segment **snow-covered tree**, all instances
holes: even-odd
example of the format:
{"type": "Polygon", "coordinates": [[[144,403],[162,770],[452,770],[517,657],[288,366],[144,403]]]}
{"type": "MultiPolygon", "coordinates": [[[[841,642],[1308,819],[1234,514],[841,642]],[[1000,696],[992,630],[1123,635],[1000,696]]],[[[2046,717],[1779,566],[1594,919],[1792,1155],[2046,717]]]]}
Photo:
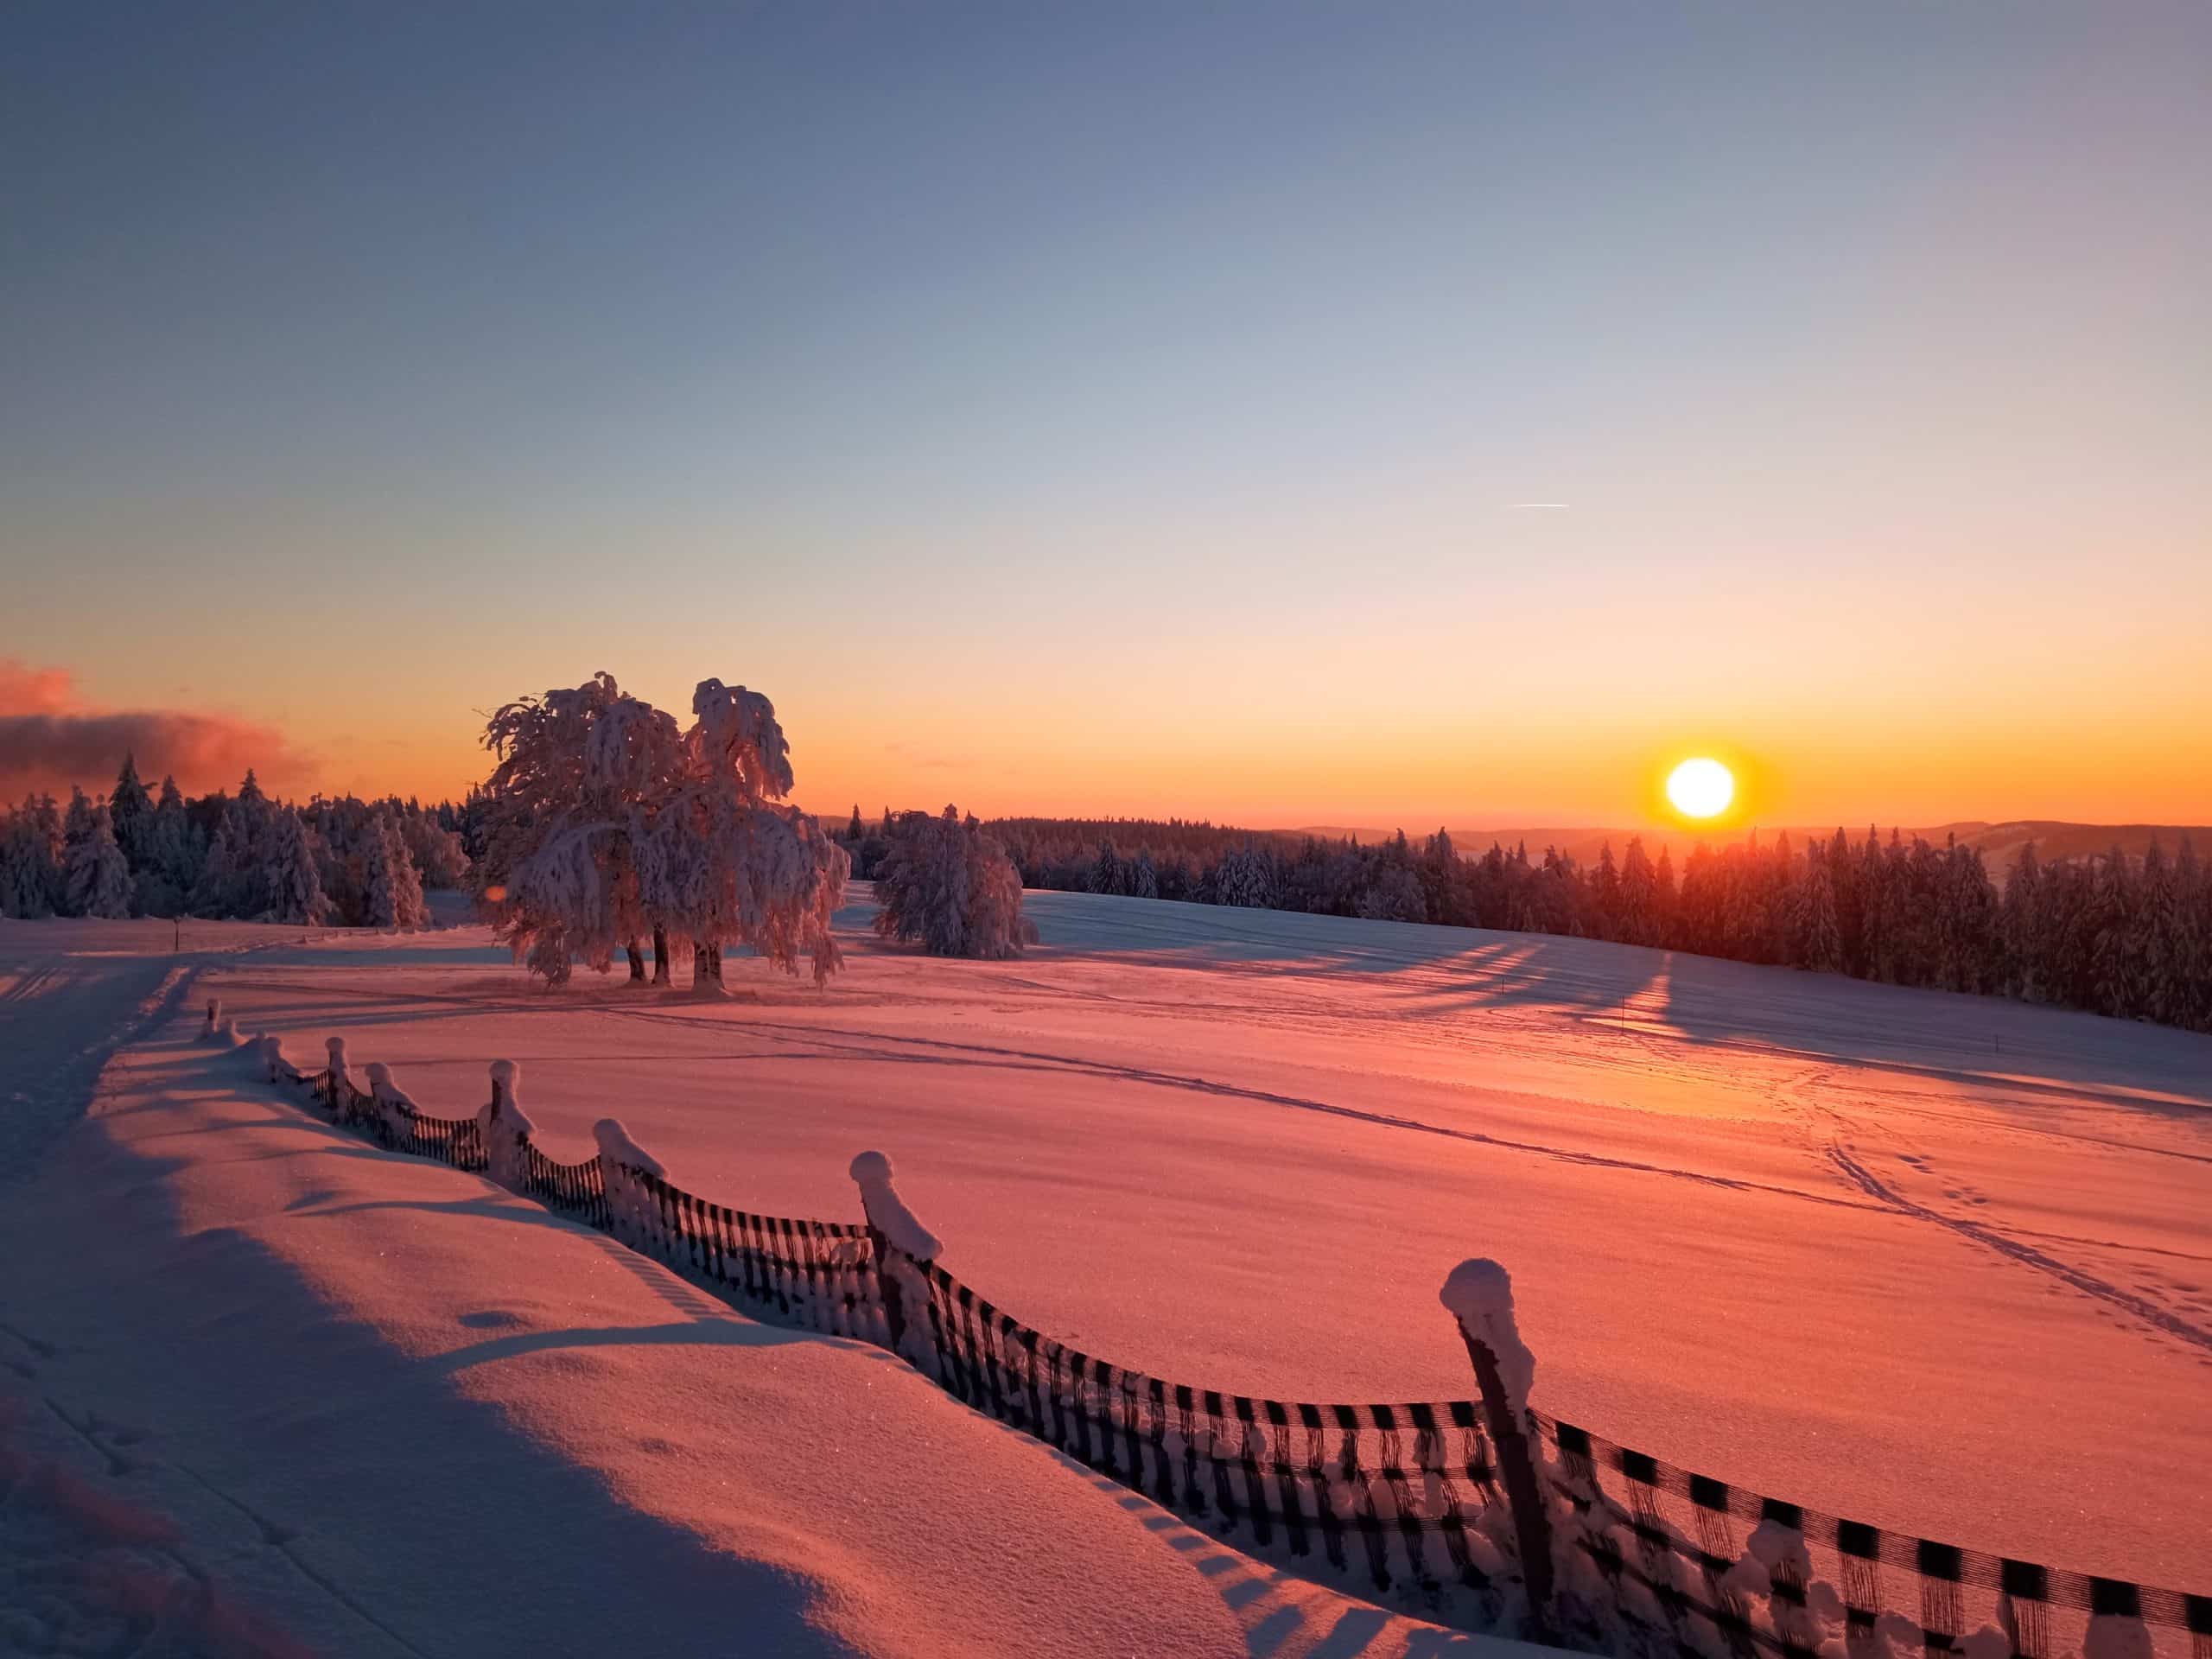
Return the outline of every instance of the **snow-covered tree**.
{"type": "Polygon", "coordinates": [[[149,839],[155,804],[136,771],[134,754],[127,753],[107,804],[116,840],[134,871],[147,861],[149,839]]]}
{"type": "Polygon", "coordinates": [[[499,760],[482,792],[488,813],[486,854],[475,869],[479,901],[518,960],[556,985],[566,981],[575,959],[604,972],[618,949],[628,952],[633,979],[643,978],[639,941],[649,931],[654,936],[657,981],[666,982],[669,955],[664,917],[648,907],[639,885],[639,844],[685,776],[691,754],[673,717],[622,691],[604,671],[582,685],[512,702],[493,715],[483,740],[499,760]]]}
{"type": "Polygon", "coordinates": [[[321,883],[316,861],[305,821],[296,809],[279,809],[270,839],[271,858],[269,882],[271,894],[270,919],[282,923],[317,926],[328,919],[330,906],[321,883]]]}
{"type": "Polygon", "coordinates": [[[880,908],[873,925],[883,937],[920,942],[931,954],[994,959],[1017,957],[1036,934],[1021,913],[1022,890],[1020,873],[995,836],[971,817],[963,820],[951,804],[938,817],[918,810],[902,815],[888,836],[888,849],[874,879],[880,908]]]}
{"type": "Polygon", "coordinates": [[[1276,887],[1272,861],[1262,849],[1249,846],[1226,854],[1212,874],[1212,902],[1225,906],[1262,908],[1274,905],[1276,887]]]}
{"type": "Polygon", "coordinates": [[[105,918],[118,918],[129,916],[132,887],[128,865],[115,838],[107,806],[91,804],[80,791],[74,791],[65,832],[63,912],[67,915],[105,918]]]}
{"type": "Polygon", "coordinates": [[[238,880],[237,860],[227,822],[218,824],[190,893],[189,904],[194,914],[213,917],[232,914],[232,893],[238,880]]]}
{"type": "Polygon", "coordinates": [[[19,918],[43,917],[53,914],[62,901],[62,826],[52,796],[27,796],[19,810],[10,815],[0,841],[0,915],[19,918]]]}
{"type": "Polygon", "coordinates": [[[722,949],[745,944],[784,970],[795,973],[800,956],[810,957],[817,984],[823,983],[842,961],[830,926],[850,868],[849,857],[814,817],[784,802],[794,783],[787,741],[766,696],[712,678],[700,682],[693,699],[694,723],[684,737],[683,769],[676,787],[657,807],[637,849],[639,892],[645,912],[696,941],[702,979],[719,984],[722,949]]]}
{"type": "Polygon", "coordinates": [[[469,861],[458,833],[442,825],[436,816],[410,802],[404,811],[395,811],[395,819],[425,889],[448,890],[459,888],[469,875],[469,861]]]}
{"type": "Polygon", "coordinates": [[[404,838],[388,810],[378,810],[364,844],[365,920],[370,926],[409,929],[423,926],[428,919],[420,880],[404,838]]]}

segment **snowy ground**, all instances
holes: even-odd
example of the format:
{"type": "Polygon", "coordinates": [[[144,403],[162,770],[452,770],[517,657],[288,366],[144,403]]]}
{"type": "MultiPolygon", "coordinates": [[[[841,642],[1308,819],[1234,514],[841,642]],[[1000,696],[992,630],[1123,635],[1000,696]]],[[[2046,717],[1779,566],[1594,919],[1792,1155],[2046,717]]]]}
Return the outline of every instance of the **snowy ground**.
{"type": "Polygon", "coordinates": [[[1680,1464],[1891,1528],[2192,1591],[2212,1573],[2212,1042],[2081,1016],[1584,943],[1062,895],[1032,895],[1045,947],[1013,964],[942,963],[874,947],[849,912],[850,969],[825,995],[742,963],[730,978],[756,996],[710,1006],[587,978],[563,994],[537,992],[473,931],[397,938],[200,928],[179,960],[148,924],[10,925],[0,937],[0,1147],[21,1178],[0,1182],[0,1653],[145,1636],[137,1652],[285,1651],[461,1653],[651,1645],[676,1651],[1429,1653],[1440,1635],[1268,1573],[953,1404],[875,1352],[750,1324],[606,1243],[449,1171],[385,1157],[311,1123],[188,1037],[207,993],[307,1056],[342,1032],[357,1063],[385,1058],[429,1111],[474,1109],[493,1057],[523,1061],[523,1096],[556,1155],[586,1155],[589,1121],[615,1110],[687,1187],[747,1208],[850,1218],[850,1154],[881,1146],[955,1272],[1031,1322],[1112,1358],[1202,1385],[1320,1401],[1465,1395],[1466,1364],[1434,1291],[1460,1256],[1495,1254],[1514,1270],[1541,1407],[1680,1464]]]}
{"type": "Polygon", "coordinates": [[[953,1402],[879,1351],[747,1321],[605,1240],[449,1170],[372,1151],[283,1104],[238,1058],[192,1040],[207,987],[350,982],[364,954],[393,989],[470,963],[471,940],[435,938],[279,945],[267,930],[208,931],[200,956],[171,959],[147,926],[88,924],[0,930],[0,1067],[11,1152],[0,1218],[0,1653],[450,1655],[644,1650],[671,1654],[1511,1655],[1514,1645],[1460,1639],[1271,1573],[953,1402]]]}

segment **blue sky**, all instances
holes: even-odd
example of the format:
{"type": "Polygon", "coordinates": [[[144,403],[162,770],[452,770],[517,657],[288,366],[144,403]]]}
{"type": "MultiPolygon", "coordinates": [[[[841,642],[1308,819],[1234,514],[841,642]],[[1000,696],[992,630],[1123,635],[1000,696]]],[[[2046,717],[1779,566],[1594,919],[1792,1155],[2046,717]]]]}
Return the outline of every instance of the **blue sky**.
{"type": "Polygon", "coordinates": [[[2212,287],[2212,10],[2140,6],[175,7],[27,4],[1,22],[1,551],[22,601],[0,654],[70,671],[102,706],[204,701],[292,731],[335,786],[467,772],[473,709],[603,667],[677,707],[706,673],[767,688],[842,796],[943,788],[910,757],[931,753],[981,804],[1300,817],[1603,811],[1641,789],[1636,757],[1707,733],[1755,747],[1804,798],[1850,815],[2212,809],[2135,753],[1985,802],[1942,795],[1974,766],[1857,743],[1844,713],[1890,723],[1936,699],[1977,753],[2023,755],[2030,696],[2088,728],[2125,717],[2131,675],[2183,727],[2212,704],[2195,639],[2212,610],[2207,307],[2212,287]],[[318,676],[314,646],[340,616],[397,682],[369,702],[318,676]],[[1385,730],[1374,772],[1338,776],[1314,752],[1385,730]]]}

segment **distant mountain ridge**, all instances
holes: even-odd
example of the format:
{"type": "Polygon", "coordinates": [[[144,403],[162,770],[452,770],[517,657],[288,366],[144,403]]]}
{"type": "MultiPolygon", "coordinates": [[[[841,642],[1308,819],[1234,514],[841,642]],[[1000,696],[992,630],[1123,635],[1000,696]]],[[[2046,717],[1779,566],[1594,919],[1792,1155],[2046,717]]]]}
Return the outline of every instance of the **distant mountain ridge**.
{"type": "MultiPolygon", "coordinates": [[[[1916,836],[1941,847],[1952,837],[1980,851],[1992,873],[2001,877],[2026,842],[2034,841],[2040,859],[2068,861],[2104,854],[2116,844],[2132,858],[2140,858],[2155,836],[2171,855],[2184,836],[2192,839],[2201,856],[2212,856],[2212,825],[2094,824],[2049,820],[1998,822],[1963,821],[1932,826],[1899,826],[1899,833],[1909,842],[1916,836]]],[[[1552,846],[1580,862],[1595,860],[1608,842],[1618,859],[1631,836],[1640,836],[1651,857],[1667,847],[1678,864],[1700,841],[1715,848],[1740,842],[1755,829],[1749,825],[1702,833],[1686,829],[1571,826],[1447,829],[1462,855],[1479,853],[1496,841],[1509,848],[1524,841],[1534,856],[1552,846]]],[[[1397,827],[1306,826],[1280,833],[1338,839],[1353,834],[1363,843],[1396,835],[1397,827]]],[[[1829,838],[1838,825],[1755,827],[1762,843],[1786,833],[1799,846],[1810,837],[1829,838]]],[[[1866,823],[1840,825],[1853,842],[1864,837],[1866,823]]],[[[1405,830],[1417,841],[1433,832],[1434,826],[1406,825],[1405,830]]],[[[1885,839],[1892,826],[1876,825],[1885,839]]]]}

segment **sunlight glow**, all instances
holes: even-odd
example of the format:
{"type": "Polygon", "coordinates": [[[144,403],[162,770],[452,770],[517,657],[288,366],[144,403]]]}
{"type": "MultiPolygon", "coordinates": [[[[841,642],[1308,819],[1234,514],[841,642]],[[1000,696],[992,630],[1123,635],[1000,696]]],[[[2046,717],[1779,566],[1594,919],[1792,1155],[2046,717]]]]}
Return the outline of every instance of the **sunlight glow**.
{"type": "Polygon", "coordinates": [[[1675,809],[1689,818],[1711,818],[1726,810],[1735,796],[1735,781],[1730,771],[1718,760],[1702,757],[1685,760],[1670,773],[1666,786],[1668,798],[1675,809]]]}

